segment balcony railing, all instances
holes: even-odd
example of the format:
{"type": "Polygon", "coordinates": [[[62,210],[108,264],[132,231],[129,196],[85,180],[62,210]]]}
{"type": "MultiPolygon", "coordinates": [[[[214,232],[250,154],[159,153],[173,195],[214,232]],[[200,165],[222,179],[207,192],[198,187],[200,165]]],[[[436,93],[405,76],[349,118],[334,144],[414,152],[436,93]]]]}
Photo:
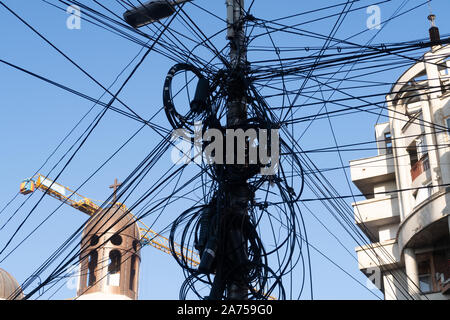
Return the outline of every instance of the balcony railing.
{"type": "Polygon", "coordinates": [[[424,156],[412,166],[411,171],[410,169],[411,175],[412,181],[413,181],[422,173],[430,169],[429,163],[428,156],[424,156]]]}

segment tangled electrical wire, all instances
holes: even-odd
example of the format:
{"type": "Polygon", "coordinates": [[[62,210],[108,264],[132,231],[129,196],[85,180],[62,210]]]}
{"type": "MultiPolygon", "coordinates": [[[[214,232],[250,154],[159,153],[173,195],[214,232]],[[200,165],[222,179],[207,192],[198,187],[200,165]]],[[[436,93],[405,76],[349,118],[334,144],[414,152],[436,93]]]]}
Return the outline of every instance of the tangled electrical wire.
{"type": "MultiPolygon", "coordinates": [[[[203,136],[213,130],[227,138],[227,130],[275,130],[278,136],[268,135],[265,147],[258,149],[263,155],[280,154],[279,162],[260,162],[259,152],[253,162],[249,146],[261,146],[264,139],[245,139],[243,163],[230,165],[215,152],[211,154],[215,161],[199,161],[199,172],[166,197],[147,203],[138,211],[137,218],[142,219],[176,201],[188,198],[189,192],[201,190],[202,194],[194,205],[177,216],[169,227],[172,252],[180,244],[181,248],[194,248],[201,258],[199,267],[193,267],[191,251],[183,249],[181,256],[173,255],[186,275],[180,290],[180,299],[188,299],[192,294],[201,299],[244,299],[294,298],[284,281],[295,272],[300,277],[298,298],[306,287],[308,272],[312,299],[312,283],[309,248],[314,248],[309,242],[300,204],[308,209],[300,200],[305,186],[339,223],[358,245],[370,245],[361,231],[355,228],[352,210],[324,174],[327,170],[320,168],[298,142],[313,121],[362,112],[380,117],[382,111],[390,110],[380,101],[368,100],[377,96],[384,97],[386,92],[369,95],[353,94],[351,90],[386,87],[393,83],[365,81],[361,74],[384,72],[393,68],[402,68],[421,59],[416,53],[429,45],[425,40],[377,45],[356,43],[349,39],[337,39],[335,27],[328,35],[305,29],[289,20],[307,13],[300,13],[273,20],[267,20],[251,15],[248,7],[242,21],[248,53],[253,57],[239,68],[231,67],[226,56],[228,48],[216,48],[212,40],[225,30],[207,36],[181,7],[176,20],[190,32],[183,33],[166,23],[148,27],[151,33],[129,28],[114,11],[97,1],[97,10],[81,1],[54,1],[52,6],[72,4],[80,6],[87,21],[134,43],[158,53],[176,64],[168,72],[163,89],[164,112],[172,129],[184,129],[188,134],[184,138],[198,147],[202,155],[218,145],[216,140],[196,141],[195,135],[203,136]],[[324,42],[323,46],[276,46],[274,38],[284,32],[290,36],[306,37],[324,42]],[[245,100],[245,119],[236,124],[229,121],[230,97],[245,100]],[[309,124],[301,135],[294,133],[294,125],[309,124]],[[192,183],[200,184],[180,196],[176,193],[192,183]],[[177,104],[177,97],[183,92],[188,98],[187,103],[177,104]],[[187,88],[196,82],[194,96],[187,88]],[[271,167],[274,174],[260,174],[271,167]],[[201,49],[207,51],[209,59],[199,53],[201,49]],[[348,87],[340,88],[344,80],[348,87]],[[305,113],[295,116],[300,109],[305,113]],[[332,92],[328,98],[323,95],[332,92]]],[[[160,134],[162,139],[133,172],[136,176],[125,183],[127,189],[134,190],[170,145],[169,130],[145,120],[111,93],[128,111],[100,101],[5,61],[2,63],[102,106],[139,122],[160,134]]],[[[178,169],[173,175],[165,172],[154,186],[148,188],[136,204],[128,207],[134,211],[144,200],[166,188],[172,180],[184,171],[178,169]]],[[[338,14],[326,14],[316,21],[337,16],[337,27],[349,12],[365,8],[351,8],[356,1],[348,1],[315,10],[319,12],[339,8],[338,14]]],[[[78,250],[73,250],[55,271],[37,287],[37,291],[60,279],[65,267],[78,258],[78,250]]],[[[76,233],[26,282],[27,286],[54,261],[76,237],[76,233]]],[[[126,9],[133,8],[139,1],[115,1],[126,9]]],[[[215,14],[192,3],[197,8],[216,18],[215,14]]],[[[330,151],[341,151],[337,144],[330,151]]],[[[395,11],[393,18],[405,13],[395,11]]],[[[225,142],[221,149],[228,154],[225,142]]],[[[342,165],[328,171],[346,168],[342,165]]]]}
{"type": "MultiPolygon", "coordinates": [[[[292,262],[297,243],[298,229],[295,202],[300,198],[303,188],[303,170],[300,160],[284,141],[278,142],[278,132],[279,126],[274,120],[269,107],[253,87],[252,81],[243,70],[221,70],[214,74],[203,75],[195,66],[183,63],[174,65],[168,72],[164,85],[163,98],[166,115],[174,130],[182,128],[193,134],[196,119],[203,124],[199,129],[202,136],[210,129],[218,130],[225,139],[231,134],[230,129],[244,132],[265,130],[271,132],[270,136],[264,136],[268,141],[260,141],[263,136],[247,138],[242,148],[245,154],[243,163],[238,164],[235,147],[221,141],[215,141],[214,159],[207,159],[204,173],[210,180],[208,191],[203,198],[207,201],[204,205],[188,209],[179,215],[172,225],[169,239],[174,257],[185,272],[186,279],[180,291],[180,299],[186,299],[190,290],[200,299],[268,299],[275,291],[278,298],[284,299],[286,295],[281,278],[292,270],[292,262]],[[285,214],[278,216],[278,221],[287,231],[269,251],[265,247],[260,236],[260,229],[264,224],[264,216],[274,216],[269,207],[268,188],[271,194],[270,201],[279,196],[278,201],[286,205],[278,209],[285,214]],[[190,104],[190,108],[183,114],[177,110],[172,98],[172,80],[183,72],[190,72],[198,79],[195,94],[190,104]],[[278,156],[281,149],[286,154],[292,155],[292,168],[300,172],[301,186],[299,190],[295,190],[288,182],[278,158],[267,164],[274,167],[269,173],[259,175],[266,166],[260,162],[261,156],[251,159],[250,150],[254,144],[259,146],[258,152],[278,156]],[[229,96],[237,96],[246,101],[248,118],[236,125],[227,125],[224,119],[229,96]],[[176,242],[183,248],[195,248],[201,258],[198,268],[193,268],[190,261],[193,257],[185,256],[188,252],[182,252],[180,258],[175,252],[176,242]],[[276,256],[283,258],[276,269],[272,269],[269,262],[276,256]],[[210,288],[209,295],[205,296],[197,289],[198,285],[210,288]],[[229,156],[230,150],[234,157],[233,164],[227,164],[222,154],[229,156]],[[217,143],[222,143],[220,147],[223,152],[217,152],[217,143]],[[265,198],[261,202],[256,199],[259,194],[265,198]]],[[[202,141],[200,146],[201,154],[211,146],[211,141],[202,141]]],[[[187,82],[193,80],[187,77],[187,82]]]]}

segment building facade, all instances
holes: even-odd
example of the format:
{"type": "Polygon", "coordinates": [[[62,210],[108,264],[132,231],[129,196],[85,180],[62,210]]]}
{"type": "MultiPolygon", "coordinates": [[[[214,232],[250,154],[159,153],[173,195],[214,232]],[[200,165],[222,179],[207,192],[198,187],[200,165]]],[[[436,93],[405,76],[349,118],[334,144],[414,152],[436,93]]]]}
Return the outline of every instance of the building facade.
{"type": "Polygon", "coordinates": [[[378,156],[350,161],[350,168],[352,180],[359,190],[365,195],[367,199],[352,204],[356,223],[369,239],[372,244],[356,248],[359,267],[383,292],[386,299],[450,299],[450,157],[450,45],[446,46],[435,45],[422,59],[411,66],[397,81],[386,98],[389,116],[389,121],[375,126],[378,156]]]}

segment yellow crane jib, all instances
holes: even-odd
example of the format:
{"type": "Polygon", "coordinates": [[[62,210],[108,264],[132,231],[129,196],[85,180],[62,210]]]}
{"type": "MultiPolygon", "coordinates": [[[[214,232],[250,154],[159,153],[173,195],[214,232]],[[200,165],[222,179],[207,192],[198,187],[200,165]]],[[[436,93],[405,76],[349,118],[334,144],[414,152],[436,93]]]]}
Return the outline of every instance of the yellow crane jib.
{"type": "MultiPolygon", "coordinates": [[[[41,174],[37,174],[35,177],[23,180],[20,186],[20,193],[25,195],[33,192],[37,189],[48,192],[47,194],[58,200],[62,201],[74,208],[90,216],[94,215],[101,207],[95,203],[92,199],[85,197],[58,183],[46,177],[41,174]]],[[[152,230],[135,217],[136,223],[138,221],[142,244],[148,244],[159,250],[172,255],[168,239],[160,234],[152,230]]],[[[175,254],[180,257],[183,253],[187,260],[191,262],[193,267],[198,266],[200,259],[197,253],[187,248],[182,248],[179,244],[175,243],[175,254]]],[[[121,206],[124,211],[128,211],[125,205],[117,202],[116,205],[121,206]]]]}

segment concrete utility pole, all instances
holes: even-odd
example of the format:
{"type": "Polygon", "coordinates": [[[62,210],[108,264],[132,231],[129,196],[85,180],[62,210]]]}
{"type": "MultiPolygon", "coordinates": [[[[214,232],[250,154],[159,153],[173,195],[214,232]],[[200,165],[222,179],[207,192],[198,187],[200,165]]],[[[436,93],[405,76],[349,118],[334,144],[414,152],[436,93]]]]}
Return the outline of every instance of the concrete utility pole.
{"type": "MultiPolygon", "coordinates": [[[[227,105],[227,127],[238,127],[245,123],[247,119],[247,110],[245,76],[247,67],[247,55],[246,40],[244,30],[244,0],[227,0],[227,37],[230,42],[230,66],[231,78],[229,86],[229,95],[227,105]]],[[[237,179],[234,177],[242,177],[242,170],[245,170],[244,165],[233,164],[228,173],[234,176],[228,180],[233,182],[227,188],[227,196],[229,199],[231,214],[236,217],[241,221],[247,217],[248,213],[249,190],[247,180],[244,178],[237,179]]],[[[232,258],[236,263],[235,268],[243,259],[247,260],[247,244],[242,232],[241,228],[243,224],[239,223],[238,226],[234,226],[229,232],[229,242],[232,258]]],[[[229,283],[227,289],[227,298],[234,300],[240,300],[247,299],[248,289],[248,284],[243,281],[229,283]]]]}
{"type": "MultiPolygon", "coordinates": [[[[249,219],[248,212],[248,205],[251,198],[251,192],[247,181],[252,172],[249,168],[250,161],[237,164],[237,158],[235,153],[234,164],[225,164],[224,178],[221,187],[220,201],[225,200],[221,203],[220,224],[221,241],[209,254],[214,258],[226,263],[218,263],[216,268],[215,275],[209,298],[213,300],[223,299],[225,290],[227,299],[239,300],[248,299],[249,286],[248,279],[248,269],[247,242],[243,230],[245,223],[249,219]],[[220,251],[220,258],[216,256],[215,250],[220,251]]],[[[248,72],[247,53],[247,44],[244,29],[245,12],[244,7],[244,0],[226,0],[227,12],[227,36],[230,46],[230,62],[228,66],[226,83],[227,95],[227,129],[245,129],[247,122],[247,90],[248,84],[245,78],[248,72]]],[[[166,0],[156,1],[147,2],[139,7],[128,10],[124,13],[124,20],[136,29],[167,17],[175,13],[174,6],[193,0],[178,0],[172,1],[166,0]]],[[[117,188],[117,181],[110,188],[117,188]]],[[[228,150],[230,153],[237,150],[228,150]]]]}
{"type": "Polygon", "coordinates": [[[230,90],[230,95],[228,103],[228,107],[227,122],[228,126],[238,125],[247,119],[247,110],[245,98],[245,92],[242,92],[243,87],[242,86],[243,77],[247,64],[247,51],[243,26],[244,4],[244,0],[227,0],[227,37],[230,41],[230,60],[231,70],[234,76],[234,83],[231,84],[234,90],[230,90]]]}

